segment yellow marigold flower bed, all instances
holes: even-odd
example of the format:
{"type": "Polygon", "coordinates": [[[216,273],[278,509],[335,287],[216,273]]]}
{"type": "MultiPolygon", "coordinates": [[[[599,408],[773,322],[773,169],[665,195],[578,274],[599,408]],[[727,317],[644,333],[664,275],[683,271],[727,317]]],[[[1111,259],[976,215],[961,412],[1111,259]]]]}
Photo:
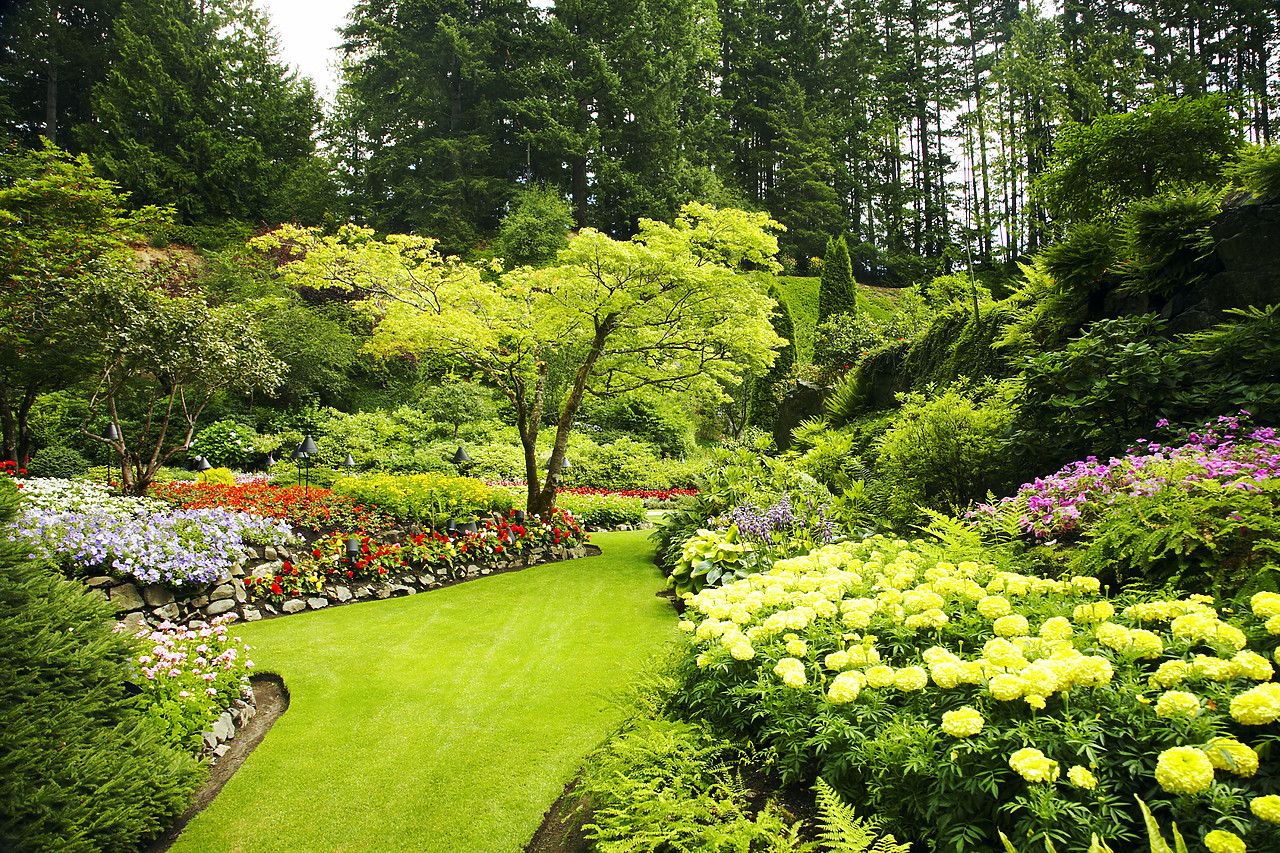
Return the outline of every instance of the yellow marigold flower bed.
{"type": "Polygon", "coordinates": [[[1246,846],[1240,837],[1231,832],[1222,830],[1213,830],[1206,834],[1204,842],[1210,853],[1246,853],[1246,846]]]}
{"type": "Polygon", "coordinates": [[[961,738],[970,737],[979,733],[982,729],[985,722],[983,717],[973,707],[965,706],[958,709],[945,712],[942,717],[942,730],[951,736],[961,738]]]}

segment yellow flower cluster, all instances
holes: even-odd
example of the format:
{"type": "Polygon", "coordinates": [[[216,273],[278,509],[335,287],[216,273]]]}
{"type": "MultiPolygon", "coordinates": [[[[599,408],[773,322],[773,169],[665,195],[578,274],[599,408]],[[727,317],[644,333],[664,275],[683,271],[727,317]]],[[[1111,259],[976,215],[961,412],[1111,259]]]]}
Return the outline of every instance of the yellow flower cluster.
{"type": "Polygon", "coordinates": [[[1254,776],[1259,766],[1259,756],[1252,748],[1233,739],[1220,737],[1212,740],[1201,749],[1215,769],[1224,770],[1242,777],[1254,776]]]}
{"type": "Polygon", "coordinates": [[[787,686],[794,688],[803,688],[807,683],[804,664],[800,660],[788,657],[781,659],[775,667],[774,671],[787,686]]]}
{"type": "MultiPolygon", "coordinates": [[[[1215,691],[1240,678],[1258,683],[1230,699],[1230,713],[1239,724],[1264,725],[1280,719],[1280,685],[1272,682],[1276,669],[1270,659],[1247,648],[1244,632],[1223,620],[1208,597],[1197,596],[1132,604],[1118,616],[1112,603],[1101,599],[1097,579],[1050,580],[998,571],[995,566],[968,562],[931,564],[902,540],[872,546],[850,543],[821,548],[805,556],[778,562],[772,571],[686,597],[689,619],[680,626],[700,648],[700,664],[729,659],[779,662],[772,669],[782,683],[797,689],[813,683],[833,706],[851,703],[865,690],[914,692],[969,688],[998,702],[1021,702],[1041,710],[1056,696],[1113,683],[1114,667],[1140,659],[1161,659],[1149,681],[1159,692],[1153,710],[1157,717],[1193,719],[1214,707],[1198,696],[1197,682],[1215,691]],[[919,660],[891,658],[881,650],[910,648],[922,648],[919,660]],[[933,643],[919,641],[923,632],[935,632],[933,643]],[[1192,653],[1195,646],[1207,646],[1218,653],[1192,653]],[[987,628],[973,635],[976,615],[987,628]],[[812,673],[806,671],[805,659],[815,661],[812,673]]],[[[1212,785],[1215,769],[1246,776],[1258,771],[1258,754],[1239,741],[1219,738],[1202,747],[1178,746],[1162,752],[1157,763],[1156,780],[1166,792],[1196,794],[1212,785]]],[[[1059,765],[1030,747],[1011,756],[1010,765],[1030,782],[1050,782],[1060,777],[1059,765]]],[[[942,730],[952,737],[973,737],[988,724],[974,707],[966,706],[943,714],[942,730]]],[[[1280,594],[1260,593],[1250,601],[1254,617],[1280,622],[1280,594]]],[[[1099,784],[1087,767],[1071,767],[1066,779],[1089,790],[1099,784]]],[[[1259,798],[1255,807],[1280,818],[1280,796],[1273,801],[1259,798]]]]}
{"type": "Polygon", "coordinates": [[[982,729],[985,723],[984,719],[976,710],[969,706],[964,706],[960,708],[945,712],[942,717],[942,729],[948,735],[961,738],[968,737],[978,734],[982,729]]]}
{"type": "Polygon", "coordinates": [[[1212,830],[1205,835],[1204,842],[1210,853],[1246,853],[1246,846],[1241,838],[1232,832],[1221,830],[1212,830]]]}
{"type": "Polygon", "coordinates": [[[1193,718],[1200,715],[1202,709],[1198,697],[1194,694],[1184,691],[1169,691],[1162,694],[1156,704],[1156,713],[1158,717],[1178,717],[1193,718]]]}
{"type": "Polygon", "coordinates": [[[1250,803],[1250,808],[1253,814],[1263,820],[1273,823],[1280,823],[1280,795],[1273,794],[1254,798],[1250,803]]]}
{"type": "Polygon", "coordinates": [[[1214,769],[1208,757],[1201,750],[1188,746],[1179,746],[1164,750],[1158,757],[1155,773],[1156,780],[1165,791],[1176,794],[1196,794],[1208,789],[1213,782],[1214,769]]]}
{"type": "Polygon", "coordinates": [[[1280,684],[1268,682],[1257,686],[1233,697],[1230,704],[1230,713],[1235,720],[1244,725],[1265,725],[1275,721],[1280,715],[1280,684]]]}
{"type": "Polygon", "coordinates": [[[1093,773],[1087,768],[1081,765],[1076,765],[1068,769],[1067,776],[1069,781],[1075,786],[1089,790],[1093,790],[1097,785],[1097,780],[1093,773]]]}
{"type": "Polygon", "coordinates": [[[1010,766],[1028,782],[1035,783],[1056,781],[1060,774],[1060,770],[1057,762],[1047,758],[1040,750],[1031,747],[1027,747],[1018,750],[1011,755],[1009,760],[1010,766]]]}

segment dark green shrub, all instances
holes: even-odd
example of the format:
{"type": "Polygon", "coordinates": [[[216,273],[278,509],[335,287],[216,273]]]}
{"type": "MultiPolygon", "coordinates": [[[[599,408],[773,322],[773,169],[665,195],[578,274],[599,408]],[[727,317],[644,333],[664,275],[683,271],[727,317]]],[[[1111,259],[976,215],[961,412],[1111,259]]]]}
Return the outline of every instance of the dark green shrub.
{"type": "Polygon", "coordinates": [[[818,322],[823,321],[836,314],[853,314],[857,313],[856,286],[848,250],[844,235],[828,240],[826,252],[823,261],[819,290],[818,311],[818,322]]]}
{"type": "Polygon", "coordinates": [[[765,428],[771,428],[777,416],[777,406],[781,396],[781,388],[796,361],[795,329],[793,319],[786,302],[775,283],[770,283],[768,296],[775,301],[776,307],[772,320],[773,331],[787,343],[778,351],[774,364],[763,376],[754,377],[751,385],[750,418],[752,423],[765,428]]]}
{"type": "MultiPolygon", "coordinates": [[[[141,711],[126,691],[134,639],[111,631],[112,606],[79,584],[57,577],[43,564],[27,560],[17,547],[0,536],[0,850],[93,853],[136,851],[139,842],[156,837],[186,808],[203,775],[195,760],[168,747],[156,721],[141,711]]],[[[11,522],[16,501],[13,486],[0,480],[0,525],[11,522]]]]}
{"type": "Polygon", "coordinates": [[[57,445],[42,448],[33,456],[28,465],[30,476],[71,479],[84,476],[90,468],[90,462],[72,448],[57,445]]]}
{"type": "Polygon", "coordinates": [[[1220,212],[1217,191],[1188,191],[1171,193],[1134,202],[1128,208],[1123,225],[1125,259],[1122,266],[1126,279],[1119,289],[1125,292],[1166,295],[1175,287],[1197,283],[1221,266],[1209,258],[1215,245],[1209,227],[1220,212]]]}
{"type": "Polygon", "coordinates": [[[1097,321],[1062,348],[1026,360],[1023,367],[1023,440],[1016,443],[1028,448],[1049,448],[1055,453],[1050,461],[1064,461],[1092,454],[1104,458],[1120,451],[1161,416],[1165,400],[1187,381],[1176,343],[1162,335],[1166,323],[1155,314],[1097,321]]]}
{"type": "Polygon", "coordinates": [[[1239,186],[1250,192],[1261,201],[1280,201],[1280,146],[1273,145],[1247,148],[1240,152],[1239,161],[1227,170],[1229,174],[1239,186]]]}
{"type": "Polygon", "coordinates": [[[641,440],[655,445],[661,455],[682,456],[692,451],[694,426],[691,417],[675,399],[652,393],[635,392],[608,399],[589,406],[582,417],[602,430],[596,440],[605,442],[622,437],[641,440]]]}
{"type": "Polygon", "coordinates": [[[1105,288],[1104,279],[1118,277],[1119,269],[1116,228],[1111,223],[1081,223],[1073,226],[1061,241],[1046,248],[1040,255],[1042,267],[1049,277],[1053,290],[1059,293],[1083,297],[1105,288]]]}

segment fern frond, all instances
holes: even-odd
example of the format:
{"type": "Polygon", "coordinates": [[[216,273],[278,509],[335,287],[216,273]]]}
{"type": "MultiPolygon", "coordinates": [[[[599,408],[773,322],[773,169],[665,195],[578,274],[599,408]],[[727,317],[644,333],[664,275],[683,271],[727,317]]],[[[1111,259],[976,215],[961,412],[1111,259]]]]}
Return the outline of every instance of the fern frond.
{"type": "Polygon", "coordinates": [[[891,834],[876,839],[882,822],[874,818],[864,820],[858,817],[853,807],[844,801],[825,780],[819,778],[815,786],[819,816],[820,839],[825,849],[838,853],[909,853],[911,845],[899,843],[891,834]]]}

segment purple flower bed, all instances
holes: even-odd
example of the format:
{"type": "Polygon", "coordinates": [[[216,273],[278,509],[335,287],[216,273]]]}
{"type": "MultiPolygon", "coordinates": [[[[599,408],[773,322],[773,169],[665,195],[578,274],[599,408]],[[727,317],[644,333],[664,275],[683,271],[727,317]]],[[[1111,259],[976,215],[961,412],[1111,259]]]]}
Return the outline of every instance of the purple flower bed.
{"type": "MultiPolygon", "coordinates": [[[[819,505],[815,508],[812,497],[806,497],[808,515],[796,513],[787,494],[783,494],[767,509],[761,510],[751,503],[743,504],[729,511],[724,517],[724,526],[737,525],[740,535],[749,540],[763,544],[769,548],[779,547],[786,548],[787,543],[797,537],[804,538],[813,547],[834,542],[840,534],[836,525],[826,517],[826,505],[819,505]]],[[[810,549],[806,547],[796,553],[805,553],[810,549]]]]}
{"type": "Polygon", "coordinates": [[[60,480],[42,484],[35,480],[23,487],[26,496],[17,519],[8,532],[8,539],[30,547],[33,557],[64,560],[75,573],[96,571],[132,577],[144,583],[164,583],[172,586],[214,582],[244,558],[244,544],[249,541],[280,545],[292,540],[292,529],[284,522],[247,513],[217,508],[162,510],[152,501],[113,497],[78,484],[60,480]]]}
{"type": "MultiPolygon", "coordinates": [[[[1239,491],[1259,491],[1259,484],[1280,476],[1280,439],[1273,428],[1247,428],[1248,412],[1237,416],[1224,416],[1194,431],[1184,432],[1174,444],[1166,445],[1143,439],[1124,456],[1101,462],[1094,456],[1069,464],[1052,475],[1022,485],[1014,496],[1005,498],[995,505],[981,504],[966,516],[979,526],[1016,514],[1016,525],[1023,533],[1043,541],[1077,530],[1091,517],[1122,496],[1138,497],[1176,488],[1190,490],[1211,480],[1239,491]]],[[[1162,419],[1156,427],[1169,425],[1162,419]]]]}

